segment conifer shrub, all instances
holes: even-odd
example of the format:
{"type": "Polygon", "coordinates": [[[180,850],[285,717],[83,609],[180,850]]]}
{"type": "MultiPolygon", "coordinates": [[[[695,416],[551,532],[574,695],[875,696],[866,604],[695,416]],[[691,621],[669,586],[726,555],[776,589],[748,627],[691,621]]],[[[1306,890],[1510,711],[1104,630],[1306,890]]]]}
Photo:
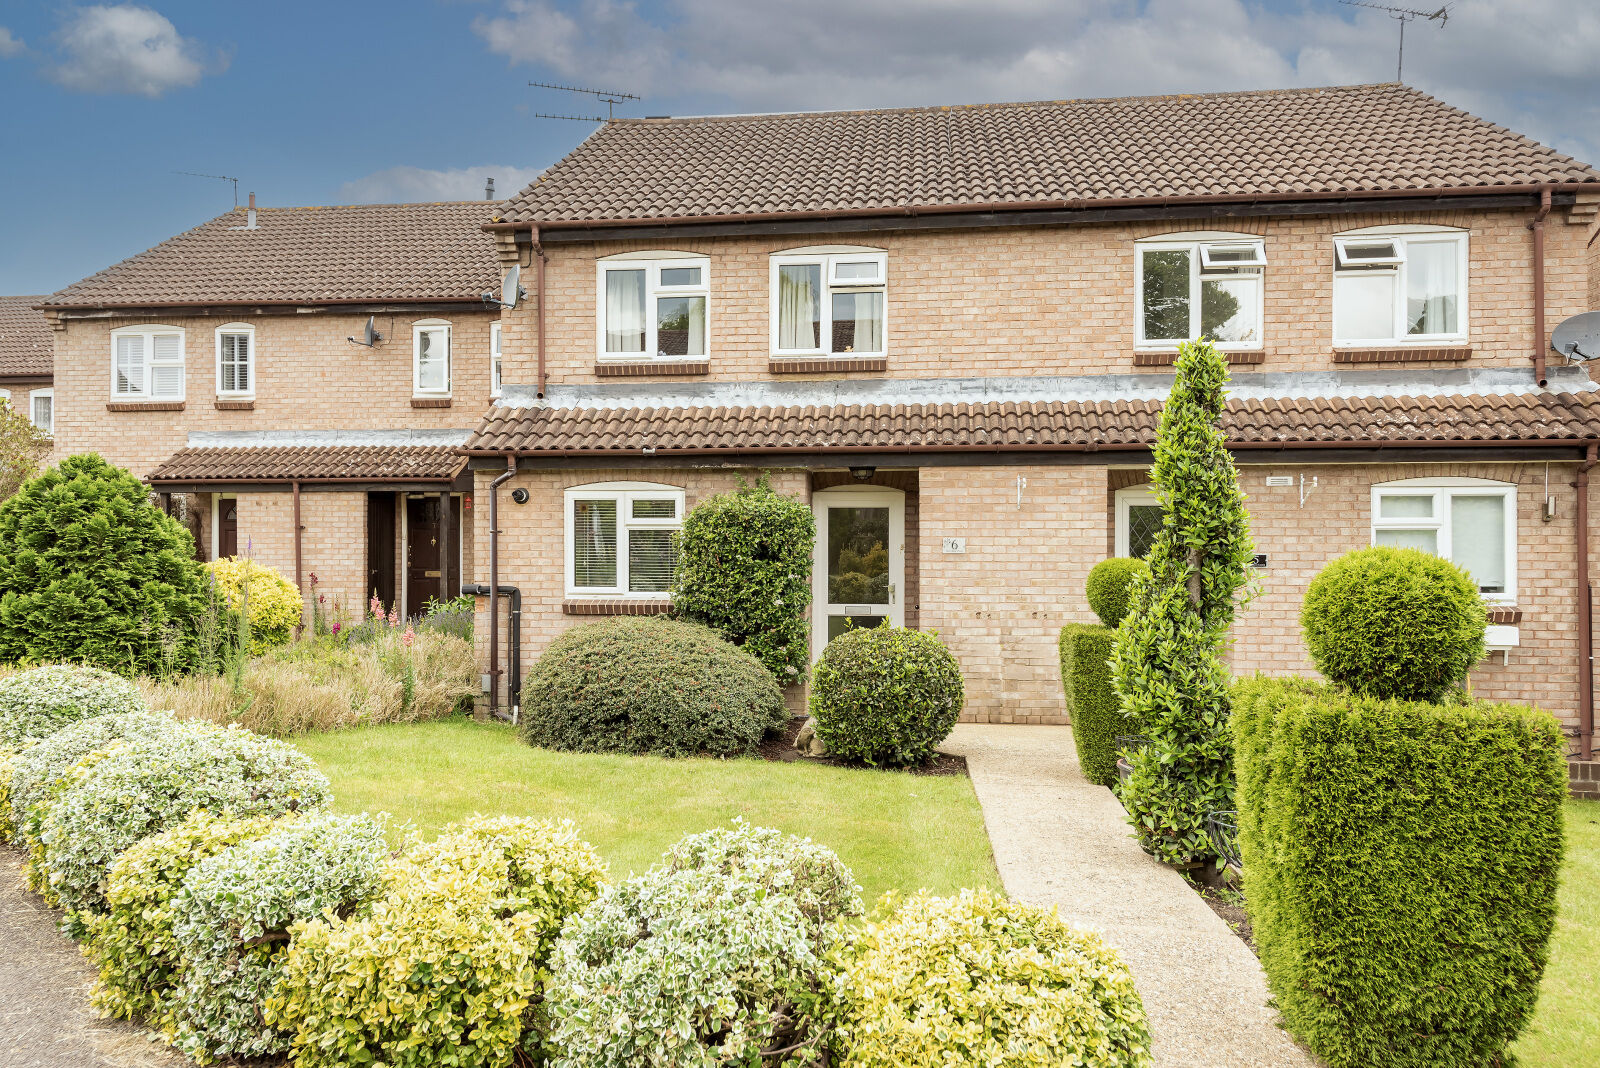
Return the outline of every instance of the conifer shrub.
{"type": "Polygon", "coordinates": [[[1239,831],[1247,907],[1262,964],[1284,1022],[1332,1068],[1422,1068],[1509,1063],[1508,1047],[1533,1012],[1555,918],[1566,793],[1565,745],[1559,726],[1548,713],[1524,706],[1463,702],[1444,705],[1353,696],[1313,681],[1254,679],[1238,684],[1233,700],[1238,767],[1239,831]]]}
{"type": "Polygon", "coordinates": [[[46,737],[80,720],[102,715],[140,711],[145,708],[144,700],[136,687],[124,678],[94,666],[71,664],[58,664],[34,667],[0,679],[0,744],[20,745],[46,737]]]}
{"type": "Polygon", "coordinates": [[[1310,582],[1300,617],[1310,657],[1324,676],[1358,695],[1434,702],[1463,681],[1485,651],[1486,607],[1475,582],[1465,571],[1441,557],[1415,549],[1378,546],[1349,553],[1331,562],[1310,582]]]}
{"type": "Polygon", "coordinates": [[[764,475],[757,484],[705,499],[688,512],[676,540],[678,556],[672,588],[673,616],[707,626],[756,657],[782,686],[802,679],[809,664],[808,615],[815,523],[811,510],[803,503],[773,492],[764,475]]]}
{"type": "Polygon", "coordinates": [[[1086,597],[1090,606],[1105,627],[1115,629],[1127,615],[1131,604],[1132,589],[1135,579],[1149,576],[1149,567],[1142,559],[1113,557],[1100,562],[1090,570],[1086,584],[1086,597]]]}
{"type": "Polygon", "coordinates": [[[675,756],[700,754],[735,755],[755,750],[766,733],[786,725],[790,719],[777,683],[759,660],[701,625],[656,617],[621,617],[573,627],[549,644],[523,683],[522,734],[534,746],[572,751],[642,753],[675,756]]]}
{"type": "Polygon", "coordinates": [[[270,1024],[264,1016],[265,1005],[282,976],[292,926],[328,914],[354,916],[385,890],[390,859],[383,818],[366,814],[347,816],[317,813],[294,820],[269,835],[242,842],[200,862],[186,876],[174,904],[174,938],[180,961],[178,982],[167,1002],[174,1012],[171,1034],[177,1046],[202,1064],[280,1054],[288,1051],[291,1034],[270,1024]]]}
{"type": "Polygon", "coordinates": [[[549,1025],[542,1015],[544,982],[556,938],[566,920],[593,902],[604,883],[605,864],[570,824],[511,817],[475,817],[412,851],[391,868],[391,888],[366,911],[344,918],[325,916],[296,923],[282,966],[282,978],[264,1010],[269,1024],[290,1035],[296,1068],[333,1068],[354,1064],[382,1064],[397,1068],[510,1064],[519,1050],[535,1061],[543,1055],[549,1025]],[[364,982],[347,982],[350,974],[364,975],[364,982]]]}
{"type": "Polygon", "coordinates": [[[1110,661],[1115,641],[1115,631],[1106,626],[1090,624],[1067,624],[1061,629],[1058,644],[1065,702],[1081,770],[1089,781],[1106,786],[1116,783],[1117,737],[1130,734],[1131,728],[1112,684],[1110,661]]]}
{"type": "Polygon", "coordinates": [[[68,661],[90,663],[126,676],[193,671],[201,655],[195,629],[206,605],[200,568],[189,531],[151,504],[148,489],[127,471],[110,465],[96,454],[73,455],[30,481],[0,506],[0,661],[68,661]]]}
{"type": "Polygon", "coordinates": [[[290,642],[302,618],[303,607],[300,590],[277,570],[246,557],[229,557],[207,563],[203,567],[214,580],[228,610],[233,613],[248,612],[249,652],[254,656],[290,642]]]}
{"type": "Polygon", "coordinates": [[[811,715],[816,718],[816,732],[832,755],[873,765],[902,766],[927,762],[953,729],[964,703],[964,684],[957,661],[936,633],[883,625],[878,627],[849,629],[829,642],[815,666],[809,701],[811,715]]]}
{"type": "Polygon", "coordinates": [[[1147,1068],[1152,1064],[1149,1030],[1143,1005],[1126,964],[1098,934],[1068,926],[1051,910],[1025,905],[992,891],[963,890],[956,898],[938,898],[923,891],[892,905],[886,918],[870,924],[848,952],[834,991],[838,1019],[832,1045],[841,1068],[901,1068],[905,1066],[990,1065],[1043,1068],[1072,1064],[1092,1068],[1147,1068]]]}

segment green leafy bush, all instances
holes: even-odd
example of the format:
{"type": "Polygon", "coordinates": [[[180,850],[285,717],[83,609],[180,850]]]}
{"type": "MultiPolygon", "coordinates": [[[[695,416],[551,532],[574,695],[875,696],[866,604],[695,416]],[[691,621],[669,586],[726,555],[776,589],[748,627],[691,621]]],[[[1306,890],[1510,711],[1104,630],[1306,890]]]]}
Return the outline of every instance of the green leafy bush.
{"type": "Polygon", "coordinates": [[[1162,504],[1162,525],[1146,558],[1151,573],[1133,579],[1130,610],[1119,626],[1112,660],[1113,682],[1123,711],[1148,744],[1129,754],[1132,773],[1116,790],[1144,847],[1163,862],[1183,864],[1216,857],[1204,824],[1207,812],[1234,808],[1230,742],[1227,735],[1230,679],[1221,651],[1252,556],[1247,517],[1233,462],[1219,426],[1228,373],[1224,357],[1207,341],[1181,344],[1173,388],[1160,416],[1151,478],[1162,504]]]}
{"type": "Polygon", "coordinates": [[[1128,968],[1098,934],[1069,927],[1056,913],[1009,900],[997,892],[967,890],[952,898],[936,898],[922,891],[899,904],[884,920],[870,924],[848,954],[834,996],[840,1008],[833,1045],[843,1068],[931,1068],[948,1065],[1005,1065],[1009,1068],[1051,1068],[1068,1064],[1094,1068],[1147,1068],[1152,1064],[1146,1015],[1128,968]]]}
{"type": "Polygon", "coordinates": [[[1127,615],[1130,608],[1133,582],[1138,578],[1149,579],[1149,567],[1142,559],[1113,557],[1102,561],[1092,568],[1086,581],[1086,596],[1090,606],[1105,627],[1115,629],[1127,615]]]}
{"type": "Polygon", "coordinates": [[[837,895],[838,860],[820,862],[814,847],[739,828],[692,838],[673,851],[671,864],[706,863],[706,868],[662,866],[605,890],[597,901],[569,922],[557,946],[546,996],[556,1068],[704,1068],[709,1065],[779,1063],[760,1059],[763,1052],[819,1041],[813,1019],[796,1011],[796,1005],[816,1002],[826,978],[825,956],[842,938],[838,919],[855,906],[853,893],[841,908],[837,895]],[[822,905],[821,911],[808,915],[801,901],[822,905]]]}
{"type": "Polygon", "coordinates": [[[363,915],[305,920],[294,927],[276,994],[266,1002],[266,1019],[274,1027],[291,1034],[296,1068],[334,1068],[354,1064],[381,1064],[396,1068],[430,1068],[437,1065],[507,1065],[519,1048],[537,1057],[549,1025],[539,1014],[550,955],[565,920],[593,902],[604,883],[605,864],[570,824],[511,817],[477,817],[416,849],[392,868],[392,888],[363,915]]]}
{"type": "Polygon", "coordinates": [[[1117,737],[1131,732],[1128,719],[1123,713],[1112,683],[1110,662],[1116,633],[1107,627],[1091,624],[1067,624],[1062,629],[1058,642],[1066,709],[1070,719],[1076,749],[1083,774],[1092,782],[1108,786],[1116,782],[1117,737]]]}
{"type": "Polygon", "coordinates": [[[11,812],[12,780],[15,760],[20,751],[11,746],[0,746],[0,841],[10,841],[14,834],[11,812]]]}
{"type": "Polygon", "coordinates": [[[83,948],[100,972],[90,1000],[106,1016],[134,1020],[146,1019],[152,1027],[165,1029],[174,1023],[166,1000],[176,982],[179,961],[173,937],[174,901],[188,872],[204,860],[240,842],[260,837],[282,826],[282,819],[262,816],[240,819],[197,811],[175,827],[137,842],[119,856],[111,868],[106,893],[108,912],[89,919],[83,948]]]}
{"type": "Polygon", "coordinates": [[[873,629],[849,629],[828,643],[816,665],[809,699],[810,711],[816,720],[816,732],[833,755],[876,765],[900,766],[921,763],[931,758],[957,722],[964,700],[964,684],[957,661],[935,633],[883,625],[873,629]]]}
{"type": "Polygon", "coordinates": [[[264,1022],[263,1008],[282,975],[290,929],[298,921],[355,913],[385,890],[389,855],[382,817],[315,814],[292,821],[265,837],[244,841],[199,863],[189,872],[174,903],[174,940],[180,957],[180,978],[168,1001],[174,1013],[172,1036],[177,1046],[203,1064],[226,1058],[240,1059],[284,1053],[291,1035],[264,1022]]]}
{"type": "Polygon", "coordinates": [[[677,539],[678,559],[672,586],[673,616],[708,626],[734,644],[748,650],[784,685],[802,679],[809,662],[807,611],[811,596],[810,578],[816,525],[811,510],[803,503],[774,493],[764,476],[756,486],[742,486],[738,491],[708,498],[689,510],[677,539]]]}
{"type": "Polygon", "coordinates": [[[1462,681],[1485,652],[1486,608],[1475,582],[1463,569],[1440,557],[1411,548],[1373,547],[1345,554],[1325,567],[1309,585],[1300,617],[1311,658],[1325,677],[1359,695],[1434,702],[1462,681]]]}
{"type": "Polygon", "coordinates": [[[1263,967],[1285,1023],[1333,1068],[1415,1068],[1508,1063],[1506,1050],[1533,1012],[1556,912],[1557,875],[1563,857],[1564,739],[1551,715],[1525,706],[1388,702],[1339,693],[1320,683],[1259,679],[1239,683],[1234,698],[1240,805],[1239,823],[1247,905],[1263,967]]]}
{"type": "Polygon", "coordinates": [[[754,826],[737,817],[730,826],[684,837],[665,853],[662,864],[671,871],[694,870],[715,872],[753,882],[773,892],[793,898],[800,909],[817,927],[860,913],[859,888],[851,872],[833,851],[806,838],[786,834],[775,829],[754,826]]]}
{"type": "Polygon", "coordinates": [[[790,721],[778,684],[754,656],[725,642],[708,628],[682,621],[645,617],[620,617],[573,627],[552,642],[530,671],[523,689],[522,730],[526,740],[536,746],[573,751],[647,753],[674,756],[699,754],[733,755],[753,751],[766,733],[790,721]]]}
{"type": "Polygon", "coordinates": [[[104,911],[104,881],[116,856],[141,839],[178,825],[196,808],[238,816],[275,815],[321,807],[328,798],[328,781],[311,760],[292,746],[242,730],[198,723],[183,724],[182,729],[115,744],[91,764],[81,762],[48,804],[38,832],[50,896],[69,912],[104,911]]]}
{"type": "Polygon", "coordinates": [[[92,454],[72,456],[27,483],[0,507],[0,661],[74,661],[94,664],[126,676],[192,671],[200,654],[195,629],[205,606],[201,571],[188,530],[150,504],[148,488],[127,472],[92,454]]]}
{"type": "Polygon", "coordinates": [[[299,588],[276,570],[247,557],[228,557],[207,563],[203,567],[214,580],[228,610],[234,613],[248,612],[249,652],[255,655],[288,643],[302,620],[303,604],[299,588]]]}
{"type": "Polygon", "coordinates": [[[144,701],[136,687],[125,679],[99,668],[83,665],[62,664],[36,667],[0,679],[0,744],[18,745],[45,737],[80,720],[102,715],[139,711],[145,708],[144,701]]]}

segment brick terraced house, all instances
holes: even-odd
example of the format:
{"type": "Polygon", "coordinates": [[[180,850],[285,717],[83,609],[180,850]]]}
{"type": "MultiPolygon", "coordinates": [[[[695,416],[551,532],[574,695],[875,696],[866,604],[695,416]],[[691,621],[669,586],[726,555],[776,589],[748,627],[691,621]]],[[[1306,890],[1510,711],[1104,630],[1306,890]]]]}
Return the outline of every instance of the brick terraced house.
{"type": "Polygon", "coordinates": [[[453,595],[474,568],[470,480],[460,448],[494,392],[498,316],[478,296],[499,278],[493,238],[479,228],[493,207],[488,202],[259,209],[231,211],[36,302],[53,321],[60,407],[55,428],[58,455],[94,451],[145,479],[190,523],[203,558],[246,552],[308,586],[314,572],[318,594],[356,610],[372,593],[414,615],[428,599],[453,595]]]}
{"type": "Polygon", "coordinates": [[[55,407],[53,383],[53,334],[49,320],[36,306],[45,298],[41,296],[0,296],[0,397],[47,434],[53,433],[55,407]]]}
{"type": "MultiPolygon", "coordinates": [[[[1142,554],[1160,513],[1147,484],[1150,448],[1178,342],[1204,335],[1219,341],[1235,371],[1225,424],[1251,508],[1261,594],[1238,619],[1231,655],[1235,671],[1310,672],[1297,619],[1307,582],[1334,556],[1374,543],[1425,547],[1469,569],[1492,607],[1491,651],[1470,679],[1481,696],[1532,701],[1552,710],[1587,753],[1593,717],[1589,474],[1600,438],[1600,395],[1589,373],[1550,350],[1552,326],[1588,308],[1600,171],[1401,85],[900,110],[609,121],[490,220],[502,267],[520,266],[528,298],[504,315],[504,390],[467,442],[479,515],[497,507],[498,522],[473,524],[478,575],[521,592],[520,661],[530,661],[562,629],[602,614],[664,611],[673,529],[695,502],[767,470],[776,489],[809,501],[816,515],[814,647],[847,624],[885,620],[939,630],[963,665],[970,719],[1039,724],[1063,719],[1055,639],[1062,623],[1092,619],[1082,591],[1089,568],[1110,554],[1142,554]]],[[[484,666],[504,670],[505,618],[484,666]]]]}

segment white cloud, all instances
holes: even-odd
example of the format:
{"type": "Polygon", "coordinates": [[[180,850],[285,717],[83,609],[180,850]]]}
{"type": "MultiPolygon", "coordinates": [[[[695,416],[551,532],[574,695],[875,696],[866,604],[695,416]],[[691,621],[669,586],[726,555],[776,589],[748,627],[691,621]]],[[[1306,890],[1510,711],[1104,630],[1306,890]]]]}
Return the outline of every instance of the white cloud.
{"type": "Polygon", "coordinates": [[[0,58],[10,58],[20,54],[25,50],[25,43],[20,39],[15,37],[7,27],[0,26],[0,58]]]}
{"type": "Polygon", "coordinates": [[[432,170],[409,166],[398,166],[379,171],[343,184],[339,192],[340,201],[346,203],[396,203],[474,200],[483,198],[486,179],[492,177],[496,182],[496,199],[506,199],[514,195],[538,176],[539,169],[487,166],[432,170]]]}
{"type": "Polygon", "coordinates": [[[152,9],[129,4],[110,6],[91,6],[75,10],[58,35],[61,59],[50,74],[61,85],[84,92],[132,94],[155,98],[172,89],[195,85],[210,69],[225,70],[227,60],[219,55],[213,59],[201,43],[179,35],[172,22],[152,9]]]}

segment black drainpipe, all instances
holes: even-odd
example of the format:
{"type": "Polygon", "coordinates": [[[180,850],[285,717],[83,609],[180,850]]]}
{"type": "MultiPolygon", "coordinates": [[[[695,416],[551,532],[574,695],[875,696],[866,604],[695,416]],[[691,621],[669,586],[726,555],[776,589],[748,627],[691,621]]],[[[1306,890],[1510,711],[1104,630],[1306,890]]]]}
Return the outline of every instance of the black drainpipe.
{"type": "MultiPolygon", "coordinates": [[[[520,588],[512,585],[499,585],[498,590],[499,596],[510,597],[510,606],[508,617],[508,645],[509,673],[507,701],[510,713],[501,713],[497,707],[494,711],[495,717],[508,722],[516,722],[519,714],[522,682],[520,659],[520,641],[521,595],[520,588]]],[[[466,584],[461,587],[462,594],[476,596],[491,596],[491,587],[486,584],[466,584]]],[[[491,600],[491,613],[498,613],[498,597],[491,600]]]]}

